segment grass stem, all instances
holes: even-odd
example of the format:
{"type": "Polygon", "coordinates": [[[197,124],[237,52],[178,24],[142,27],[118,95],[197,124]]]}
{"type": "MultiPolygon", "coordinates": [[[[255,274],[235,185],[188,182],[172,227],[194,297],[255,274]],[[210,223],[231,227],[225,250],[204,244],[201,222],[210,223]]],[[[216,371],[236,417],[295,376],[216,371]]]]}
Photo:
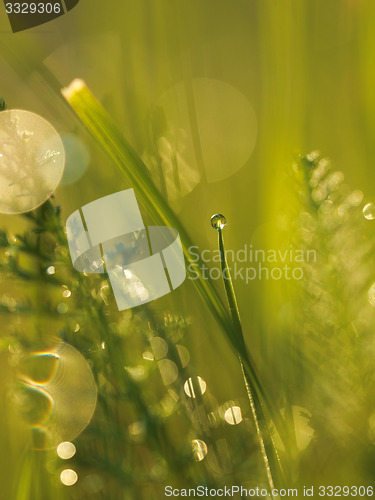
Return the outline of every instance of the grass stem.
{"type": "MultiPolygon", "coordinates": [[[[279,486],[283,480],[281,466],[272,439],[263,410],[260,399],[250,377],[249,377],[241,355],[240,354],[239,359],[252,414],[260,448],[270,489],[271,492],[275,486],[275,480],[277,480],[277,486],[279,486]]],[[[241,338],[245,349],[246,350],[243,334],[242,325],[236,297],[226,257],[222,232],[223,228],[223,224],[218,224],[216,228],[218,231],[218,239],[220,255],[221,267],[225,291],[230,311],[232,321],[239,338],[241,338]]]]}

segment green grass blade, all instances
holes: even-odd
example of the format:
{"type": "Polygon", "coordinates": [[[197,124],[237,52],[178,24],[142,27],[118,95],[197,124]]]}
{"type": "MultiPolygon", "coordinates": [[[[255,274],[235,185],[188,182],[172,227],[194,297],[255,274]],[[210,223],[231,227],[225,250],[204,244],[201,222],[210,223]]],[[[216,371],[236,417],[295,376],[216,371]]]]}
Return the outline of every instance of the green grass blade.
{"type": "MultiPolygon", "coordinates": [[[[240,362],[247,392],[259,443],[271,492],[275,485],[274,481],[277,480],[277,486],[281,485],[283,480],[283,476],[280,463],[274,446],[270,432],[256,388],[248,374],[242,358],[240,356],[240,362]]],[[[238,337],[242,338],[244,345],[244,349],[246,350],[243,334],[242,325],[236,297],[226,257],[222,231],[220,226],[217,228],[218,234],[221,267],[225,291],[234,328],[237,332],[238,337]]]]}
{"type": "MultiPolygon", "coordinates": [[[[180,236],[184,254],[186,259],[190,259],[189,249],[192,245],[192,241],[180,221],[165,201],[149,175],[146,166],[128,142],[100,103],[82,80],[74,80],[68,87],[62,90],[63,95],[97,143],[103,148],[117,165],[127,184],[134,188],[136,194],[156,224],[171,226],[177,229],[180,236]]],[[[241,358],[246,369],[248,377],[258,394],[263,400],[271,415],[277,414],[263,386],[254,362],[246,351],[243,337],[239,336],[237,331],[228,312],[211,281],[203,277],[200,271],[203,263],[198,261],[197,270],[198,278],[193,280],[199,294],[225,332],[226,336],[234,350],[241,358]]],[[[274,419],[276,427],[279,420],[276,416],[274,419]]],[[[282,430],[278,429],[282,437],[282,430]]]]}

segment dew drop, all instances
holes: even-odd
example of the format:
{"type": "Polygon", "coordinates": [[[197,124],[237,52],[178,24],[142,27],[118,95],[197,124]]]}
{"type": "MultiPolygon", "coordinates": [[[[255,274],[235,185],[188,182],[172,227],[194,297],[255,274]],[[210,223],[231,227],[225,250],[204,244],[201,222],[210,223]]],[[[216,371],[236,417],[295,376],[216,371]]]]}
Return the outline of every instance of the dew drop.
{"type": "Polygon", "coordinates": [[[375,218],[375,206],[373,203],[369,203],[365,205],[363,209],[363,213],[364,217],[368,220],[374,220],[375,218]]]}
{"type": "Polygon", "coordinates": [[[215,229],[217,230],[222,229],[225,227],[226,223],[226,218],[221,214],[216,214],[211,217],[211,226],[215,229]]]}
{"type": "Polygon", "coordinates": [[[202,461],[206,456],[208,452],[207,444],[203,441],[198,439],[194,439],[193,441],[192,439],[192,447],[194,459],[197,461],[202,461]]]}
{"type": "Polygon", "coordinates": [[[51,275],[55,274],[55,267],[51,265],[52,266],[50,266],[46,269],[46,273],[49,275],[51,275]]]}

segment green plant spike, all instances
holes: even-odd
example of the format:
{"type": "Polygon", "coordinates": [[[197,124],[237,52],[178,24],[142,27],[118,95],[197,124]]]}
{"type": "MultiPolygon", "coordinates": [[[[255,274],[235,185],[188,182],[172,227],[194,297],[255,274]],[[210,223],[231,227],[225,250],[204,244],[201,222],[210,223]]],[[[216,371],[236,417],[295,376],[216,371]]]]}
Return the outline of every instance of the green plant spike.
{"type": "MultiPolygon", "coordinates": [[[[280,463],[276,452],[263,410],[262,404],[254,387],[246,372],[241,355],[239,357],[242,371],[256,431],[257,437],[261,451],[269,485],[270,491],[274,490],[276,480],[278,486],[284,483],[283,476],[280,463]]],[[[226,224],[226,218],[221,214],[215,214],[211,219],[211,226],[218,231],[218,241],[220,254],[221,268],[224,286],[233,325],[238,335],[245,345],[241,320],[236,297],[226,257],[222,231],[226,224]]]]}

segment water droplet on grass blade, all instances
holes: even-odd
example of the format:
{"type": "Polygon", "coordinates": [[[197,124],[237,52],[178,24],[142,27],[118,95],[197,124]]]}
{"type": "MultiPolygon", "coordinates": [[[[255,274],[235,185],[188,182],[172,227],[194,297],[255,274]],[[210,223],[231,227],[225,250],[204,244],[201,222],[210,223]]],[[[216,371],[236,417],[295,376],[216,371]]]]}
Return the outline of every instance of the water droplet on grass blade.
{"type": "Polygon", "coordinates": [[[222,229],[225,227],[226,223],[226,218],[221,214],[216,214],[211,217],[211,226],[215,229],[217,230],[222,229]]]}

